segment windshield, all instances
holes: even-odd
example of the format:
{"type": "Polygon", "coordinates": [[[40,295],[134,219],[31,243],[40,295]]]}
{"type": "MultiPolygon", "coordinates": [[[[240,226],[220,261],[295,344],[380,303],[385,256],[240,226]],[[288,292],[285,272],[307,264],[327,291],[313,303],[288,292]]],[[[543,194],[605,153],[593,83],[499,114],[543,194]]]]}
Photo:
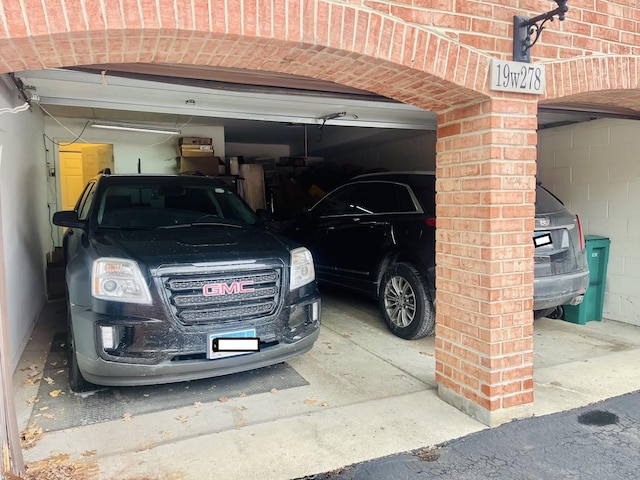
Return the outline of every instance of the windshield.
{"type": "Polygon", "coordinates": [[[246,226],[258,224],[257,216],[236,194],[227,188],[217,185],[182,185],[174,183],[136,184],[108,186],[97,201],[97,222],[100,227],[121,228],[138,228],[142,229],[197,225],[223,225],[246,226]]]}

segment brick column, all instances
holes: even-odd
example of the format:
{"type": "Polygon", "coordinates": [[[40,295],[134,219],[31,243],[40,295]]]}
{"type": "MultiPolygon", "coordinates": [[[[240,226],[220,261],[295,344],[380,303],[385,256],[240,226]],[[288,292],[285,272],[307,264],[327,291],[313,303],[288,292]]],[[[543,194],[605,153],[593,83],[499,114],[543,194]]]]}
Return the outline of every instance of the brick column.
{"type": "Polygon", "coordinates": [[[437,165],[437,278],[436,377],[440,397],[486,425],[496,425],[512,419],[529,415],[527,405],[533,403],[533,243],[536,159],[537,99],[513,95],[515,99],[495,98],[482,103],[441,113],[438,118],[437,165]]]}

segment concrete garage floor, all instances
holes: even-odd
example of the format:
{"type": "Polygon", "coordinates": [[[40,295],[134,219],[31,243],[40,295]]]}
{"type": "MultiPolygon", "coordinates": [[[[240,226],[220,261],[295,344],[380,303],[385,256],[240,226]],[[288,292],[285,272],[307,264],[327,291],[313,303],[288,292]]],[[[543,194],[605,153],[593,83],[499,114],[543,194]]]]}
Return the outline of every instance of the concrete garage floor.
{"type": "MultiPolygon", "coordinates": [[[[100,480],[291,479],[331,470],[360,461],[437,444],[488,428],[438,399],[434,377],[434,338],[406,342],[387,332],[374,301],[323,290],[323,325],[320,338],[311,352],[287,363],[307,382],[298,386],[249,394],[231,388],[231,393],[207,402],[195,401],[185,406],[144,414],[125,414],[115,420],[47,432],[47,422],[53,415],[38,396],[41,381],[32,381],[35,372],[45,369],[54,334],[64,329],[64,304],[50,303],[44,311],[13,379],[19,429],[32,432],[44,429],[30,447],[23,450],[26,464],[63,459],[76,463],[87,462],[100,480]]],[[[635,366],[640,365],[640,328],[608,320],[577,325],[557,320],[541,319],[535,322],[535,416],[562,411],[640,389],[640,377],[635,366]]],[[[67,373],[62,367],[54,372],[63,376],[67,373]]],[[[59,395],[75,395],[67,390],[59,395]]]]}

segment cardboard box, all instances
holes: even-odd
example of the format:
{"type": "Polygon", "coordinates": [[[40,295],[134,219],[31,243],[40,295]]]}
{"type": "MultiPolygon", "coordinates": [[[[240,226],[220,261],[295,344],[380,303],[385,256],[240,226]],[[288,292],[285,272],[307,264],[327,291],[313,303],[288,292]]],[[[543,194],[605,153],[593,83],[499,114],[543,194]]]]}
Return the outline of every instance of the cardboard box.
{"type": "Polygon", "coordinates": [[[188,145],[212,145],[212,138],[200,137],[179,137],[179,146],[188,145]]]}
{"type": "Polygon", "coordinates": [[[220,172],[220,166],[219,157],[211,156],[205,157],[179,157],[179,173],[192,172],[198,172],[204,175],[218,176],[220,172]]]}
{"type": "Polygon", "coordinates": [[[206,145],[184,146],[184,145],[180,147],[180,156],[187,157],[201,157],[214,156],[214,150],[212,145],[206,145]]]}

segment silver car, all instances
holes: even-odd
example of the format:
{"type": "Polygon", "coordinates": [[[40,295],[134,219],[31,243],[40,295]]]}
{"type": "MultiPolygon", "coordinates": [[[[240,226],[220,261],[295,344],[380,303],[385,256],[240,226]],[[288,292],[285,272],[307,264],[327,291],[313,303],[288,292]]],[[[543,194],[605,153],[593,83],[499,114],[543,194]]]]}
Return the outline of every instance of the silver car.
{"type": "Polygon", "coordinates": [[[538,183],[536,191],[534,246],[535,244],[534,307],[535,317],[550,316],[560,316],[562,305],[576,305],[581,303],[589,283],[589,274],[584,237],[578,216],[568,211],[562,201],[538,183]]]}

